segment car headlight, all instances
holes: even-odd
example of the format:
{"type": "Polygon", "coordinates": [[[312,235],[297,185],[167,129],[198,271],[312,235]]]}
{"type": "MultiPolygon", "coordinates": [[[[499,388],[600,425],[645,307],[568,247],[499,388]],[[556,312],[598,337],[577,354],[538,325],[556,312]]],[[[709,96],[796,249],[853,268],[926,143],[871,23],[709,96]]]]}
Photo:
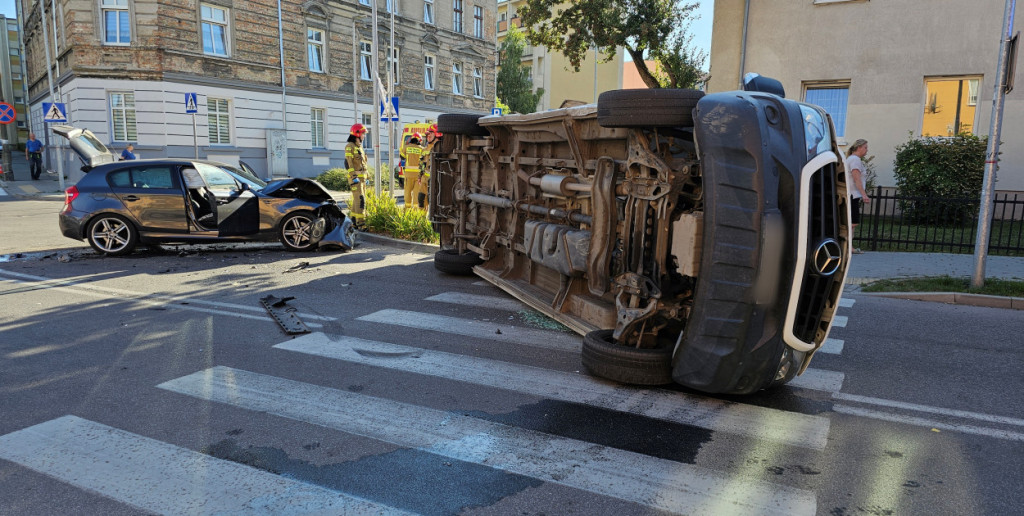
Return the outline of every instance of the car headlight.
{"type": "Polygon", "coordinates": [[[831,151],[830,131],[826,120],[822,113],[817,109],[809,105],[804,104],[800,104],[801,113],[804,124],[805,147],[808,161],[823,152],[831,151]]]}

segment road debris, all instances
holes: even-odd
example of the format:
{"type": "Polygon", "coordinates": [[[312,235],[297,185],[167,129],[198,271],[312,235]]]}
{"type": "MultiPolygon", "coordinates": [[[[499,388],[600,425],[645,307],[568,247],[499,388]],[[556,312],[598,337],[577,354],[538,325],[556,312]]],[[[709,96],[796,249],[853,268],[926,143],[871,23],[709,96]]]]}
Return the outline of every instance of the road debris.
{"type": "Polygon", "coordinates": [[[296,309],[287,305],[287,302],[295,298],[292,296],[281,298],[271,295],[259,299],[268,312],[278,323],[286,333],[290,335],[310,333],[310,329],[303,323],[295,313],[296,309]]]}

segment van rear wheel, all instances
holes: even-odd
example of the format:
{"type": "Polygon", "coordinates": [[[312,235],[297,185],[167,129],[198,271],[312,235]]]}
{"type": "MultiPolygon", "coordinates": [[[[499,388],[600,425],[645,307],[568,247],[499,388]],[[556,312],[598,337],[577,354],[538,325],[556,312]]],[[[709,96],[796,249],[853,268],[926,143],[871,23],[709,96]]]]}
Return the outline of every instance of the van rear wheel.
{"type": "Polygon", "coordinates": [[[661,385],[673,383],[671,361],[673,346],[665,346],[654,348],[639,348],[625,346],[616,342],[612,337],[613,330],[596,330],[586,334],[582,348],[581,360],[584,367],[594,375],[622,383],[637,385],[661,385]]]}

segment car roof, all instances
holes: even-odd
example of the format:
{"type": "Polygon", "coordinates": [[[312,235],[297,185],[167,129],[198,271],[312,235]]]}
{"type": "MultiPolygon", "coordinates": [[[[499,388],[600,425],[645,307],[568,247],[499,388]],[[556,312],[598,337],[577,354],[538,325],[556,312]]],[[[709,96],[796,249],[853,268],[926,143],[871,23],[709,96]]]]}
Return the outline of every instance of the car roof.
{"type": "Polygon", "coordinates": [[[189,165],[196,163],[205,164],[222,167],[230,167],[232,166],[222,162],[207,160],[201,160],[182,158],[151,158],[149,159],[141,159],[120,161],[99,165],[89,170],[90,172],[97,171],[106,171],[141,165],[189,165]]]}

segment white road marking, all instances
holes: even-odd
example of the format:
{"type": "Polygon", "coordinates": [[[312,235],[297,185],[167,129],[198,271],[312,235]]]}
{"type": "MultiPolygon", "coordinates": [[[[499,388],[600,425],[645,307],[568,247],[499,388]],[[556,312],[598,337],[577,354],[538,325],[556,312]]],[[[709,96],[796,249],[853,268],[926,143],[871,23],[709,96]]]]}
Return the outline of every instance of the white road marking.
{"type": "Polygon", "coordinates": [[[525,304],[511,297],[505,297],[462,293],[458,292],[447,292],[426,298],[425,300],[485,308],[499,309],[514,312],[529,308],[525,304]]]}
{"type": "Polygon", "coordinates": [[[866,409],[840,404],[835,404],[832,409],[836,412],[879,420],[905,424],[922,427],[953,431],[984,436],[1013,441],[1024,441],[1024,433],[969,425],[953,424],[916,417],[901,415],[866,409]]]}
{"type": "Polygon", "coordinates": [[[833,399],[839,400],[914,411],[923,412],[946,416],[970,419],[991,423],[1024,426],[1024,419],[993,415],[975,412],[944,408],[897,401],[843,393],[833,393],[833,399]]]}
{"type": "Polygon", "coordinates": [[[580,352],[582,345],[582,339],[579,335],[562,332],[524,328],[493,321],[482,321],[402,310],[386,309],[357,318],[357,320],[395,325],[426,330],[442,332],[509,343],[570,352],[580,352]]]}
{"type": "Polygon", "coordinates": [[[844,340],[831,338],[826,338],[826,339],[822,346],[818,351],[819,353],[834,354],[841,354],[844,346],[844,340]]]}
{"type": "Polygon", "coordinates": [[[855,304],[855,299],[848,297],[841,297],[838,305],[839,307],[850,308],[855,304]]]}
{"type": "MultiPolygon", "coordinates": [[[[134,300],[186,309],[194,305],[222,308],[242,311],[266,313],[265,308],[260,305],[254,306],[205,300],[201,299],[182,296],[145,293],[90,284],[86,282],[55,279],[19,273],[0,269],[0,274],[14,278],[41,283],[39,287],[65,287],[83,291],[91,291],[97,293],[115,294],[119,300],[129,296],[134,300]],[[164,303],[159,303],[153,300],[160,300],[164,303]]],[[[301,312],[296,315],[305,320],[312,320],[333,321],[337,318],[301,312]]],[[[228,313],[226,312],[213,312],[217,313],[228,313]]],[[[211,311],[206,309],[202,311],[211,311]]]]}
{"type": "Polygon", "coordinates": [[[813,514],[817,511],[814,492],[752,480],[739,480],[729,475],[690,465],[443,411],[245,371],[219,366],[160,384],[160,388],[203,399],[276,415],[431,453],[649,506],[664,511],[710,515],[733,514],[813,514]]]}
{"type": "Polygon", "coordinates": [[[65,416],[0,437],[0,457],[78,487],[144,510],[167,515],[192,514],[402,514],[398,510],[341,493],[179,447],[74,416],[65,416]]]}
{"type": "Polygon", "coordinates": [[[356,363],[525,393],[545,398],[599,407],[722,432],[731,433],[784,444],[822,450],[826,444],[830,424],[827,418],[719,400],[708,397],[658,389],[637,388],[616,384],[586,375],[561,372],[517,364],[342,336],[336,341],[322,333],[312,333],[278,344],[276,348],[356,363]]]}
{"type": "Polygon", "coordinates": [[[472,285],[477,286],[482,286],[493,287],[494,285],[489,282],[484,280],[473,282],[472,285]]]}
{"type": "Polygon", "coordinates": [[[6,191],[5,192],[3,188],[0,188],[0,196],[6,196],[8,195],[6,191]]]}
{"type": "Polygon", "coordinates": [[[835,315],[833,319],[832,327],[846,327],[848,322],[848,316],[835,315]]]}
{"type": "Polygon", "coordinates": [[[787,385],[801,388],[821,391],[835,393],[840,391],[845,377],[844,373],[818,369],[809,368],[801,375],[791,380],[787,385]]]}

